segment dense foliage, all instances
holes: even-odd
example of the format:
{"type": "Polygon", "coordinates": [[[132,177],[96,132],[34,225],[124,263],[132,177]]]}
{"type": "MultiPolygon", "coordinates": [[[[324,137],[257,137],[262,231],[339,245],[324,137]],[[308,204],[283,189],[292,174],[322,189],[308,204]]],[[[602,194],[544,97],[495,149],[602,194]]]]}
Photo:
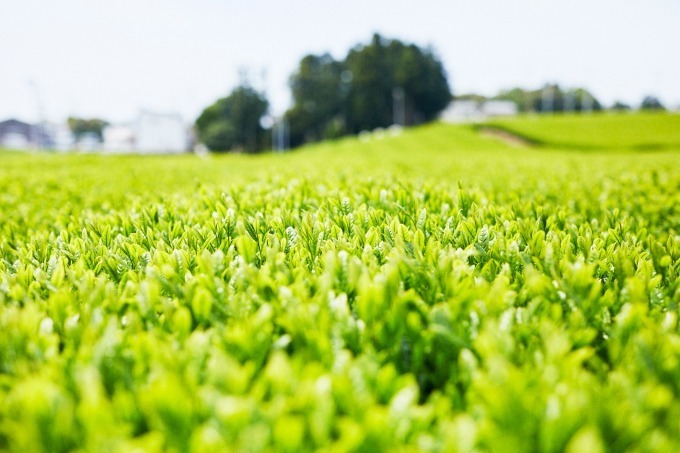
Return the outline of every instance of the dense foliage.
{"type": "Polygon", "coordinates": [[[508,90],[501,91],[494,99],[513,101],[521,112],[567,112],[598,111],[602,110],[602,105],[594,96],[594,95],[584,88],[565,89],[556,84],[548,84],[541,88],[533,90],[520,88],[519,87],[508,90]]]}
{"type": "Polygon", "coordinates": [[[268,135],[261,123],[262,118],[268,110],[268,102],[265,97],[250,86],[242,85],[233,90],[227,97],[218,100],[202,112],[195,122],[195,129],[199,140],[211,150],[220,152],[229,151],[257,152],[267,148],[269,144],[268,135]]]}
{"type": "Polygon", "coordinates": [[[295,146],[305,143],[387,127],[394,124],[405,126],[415,125],[435,119],[451,100],[451,95],[446,74],[442,64],[431,50],[385,38],[376,34],[368,44],[357,46],[350,50],[343,61],[337,61],[327,54],[318,56],[308,55],[301,60],[298,68],[290,79],[293,101],[293,105],[286,115],[290,128],[291,145],[295,146]]]}
{"type": "Polygon", "coordinates": [[[343,63],[335,60],[328,53],[320,56],[308,55],[301,60],[298,68],[290,80],[293,105],[286,113],[286,119],[290,126],[290,140],[292,146],[298,146],[304,143],[334,138],[346,134],[346,105],[351,75],[343,63]]]}
{"type": "Polygon", "coordinates": [[[405,44],[397,40],[389,40],[375,34],[370,44],[356,47],[349,52],[346,58],[346,65],[352,76],[348,97],[348,129],[353,133],[398,124],[403,126],[418,124],[435,119],[451,100],[451,95],[445,71],[442,64],[430,50],[422,49],[413,44],[405,44]]]}
{"type": "Polygon", "coordinates": [[[366,142],[344,140],[289,155],[155,158],[0,154],[0,439],[0,450],[17,451],[332,451],[678,451],[680,445],[680,332],[678,322],[680,250],[680,175],[677,171],[678,149],[666,152],[518,150],[477,135],[471,127],[438,125],[366,142]]]}
{"type": "Polygon", "coordinates": [[[654,96],[648,95],[643,98],[640,108],[644,110],[663,111],[665,108],[658,98],[654,96]]]}
{"type": "Polygon", "coordinates": [[[80,139],[87,134],[93,134],[99,141],[103,140],[103,130],[108,124],[106,121],[94,118],[90,119],[68,117],[67,123],[76,140],[80,139]]]}

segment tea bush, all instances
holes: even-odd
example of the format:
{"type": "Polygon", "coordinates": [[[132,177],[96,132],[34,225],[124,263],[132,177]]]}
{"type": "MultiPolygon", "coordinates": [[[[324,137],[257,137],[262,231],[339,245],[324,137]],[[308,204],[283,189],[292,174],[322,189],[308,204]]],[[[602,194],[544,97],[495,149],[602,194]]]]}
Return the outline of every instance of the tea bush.
{"type": "Polygon", "coordinates": [[[0,449],[12,451],[397,451],[677,451],[680,447],[680,335],[678,327],[680,252],[680,178],[676,153],[591,152],[586,154],[515,149],[476,136],[471,128],[440,125],[365,143],[346,140],[284,156],[197,158],[2,155],[0,217],[0,449]]]}

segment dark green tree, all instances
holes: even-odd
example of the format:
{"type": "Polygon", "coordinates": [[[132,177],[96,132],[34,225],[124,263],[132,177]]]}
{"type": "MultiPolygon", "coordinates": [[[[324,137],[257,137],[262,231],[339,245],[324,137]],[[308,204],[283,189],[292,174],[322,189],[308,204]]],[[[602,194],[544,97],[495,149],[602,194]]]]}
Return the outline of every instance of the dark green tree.
{"type": "Polygon", "coordinates": [[[67,121],[68,126],[74,137],[77,140],[81,139],[85,134],[94,134],[101,142],[103,139],[103,130],[109,123],[103,120],[94,118],[92,119],[88,119],[69,117],[67,121]]]}
{"type": "Polygon", "coordinates": [[[350,50],[344,62],[337,61],[327,54],[318,56],[308,55],[302,59],[297,70],[290,79],[293,101],[293,106],[285,115],[290,128],[290,142],[294,146],[307,142],[337,137],[346,134],[383,127],[396,123],[406,126],[433,120],[450,103],[451,95],[443,66],[430,49],[424,50],[412,44],[405,44],[397,40],[386,39],[376,34],[368,45],[358,46],[350,50]]]}
{"type": "Polygon", "coordinates": [[[665,110],[665,108],[658,98],[654,96],[649,95],[644,97],[640,107],[643,110],[654,110],[661,111],[665,110]]]}
{"type": "Polygon", "coordinates": [[[297,146],[303,143],[337,137],[345,133],[345,116],[344,107],[349,83],[348,76],[343,63],[335,60],[328,53],[319,56],[307,55],[302,59],[296,72],[291,76],[289,84],[292,92],[293,106],[286,114],[286,118],[290,126],[290,141],[292,146],[297,146]]]}
{"type": "Polygon", "coordinates": [[[501,91],[494,99],[503,100],[509,100],[515,102],[521,112],[569,112],[598,111],[602,110],[602,105],[589,91],[583,88],[569,89],[565,90],[556,84],[548,84],[542,88],[534,90],[528,90],[520,88],[514,88],[510,90],[501,91]]]}
{"type": "Polygon", "coordinates": [[[241,151],[251,153],[260,151],[266,148],[269,144],[267,131],[261,126],[261,120],[268,109],[268,102],[263,95],[247,85],[241,85],[233,90],[227,97],[218,100],[204,110],[195,122],[195,129],[198,139],[212,151],[224,152],[229,151],[241,151]]]}
{"type": "Polygon", "coordinates": [[[452,98],[443,66],[431,50],[424,50],[412,44],[408,45],[396,40],[388,40],[375,33],[370,44],[356,47],[349,52],[345,63],[352,76],[347,103],[347,115],[348,131],[355,132],[388,126],[396,122],[410,125],[432,120],[447,106],[452,98]]]}
{"type": "Polygon", "coordinates": [[[610,108],[610,110],[622,112],[625,111],[630,111],[632,107],[628,104],[621,101],[616,101],[610,108]]]}
{"type": "Polygon", "coordinates": [[[352,76],[352,83],[348,95],[348,124],[350,131],[355,133],[365,130],[370,130],[391,124],[393,119],[393,106],[392,91],[395,86],[393,70],[394,65],[390,60],[382,38],[378,35],[374,35],[372,43],[367,46],[360,46],[350,51],[346,59],[346,64],[352,76]]]}

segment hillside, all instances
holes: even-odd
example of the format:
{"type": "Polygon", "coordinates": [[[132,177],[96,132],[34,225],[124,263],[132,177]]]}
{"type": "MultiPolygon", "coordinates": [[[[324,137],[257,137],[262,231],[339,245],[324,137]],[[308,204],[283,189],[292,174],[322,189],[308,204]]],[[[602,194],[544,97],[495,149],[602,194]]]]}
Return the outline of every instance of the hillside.
{"type": "Polygon", "coordinates": [[[486,126],[500,129],[514,134],[540,146],[582,150],[621,150],[626,149],[644,151],[655,150],[680,149],[680,113],[596,113],[589,115],[565,115],[521,116],[514,118],[490,121],[486,126]]]}

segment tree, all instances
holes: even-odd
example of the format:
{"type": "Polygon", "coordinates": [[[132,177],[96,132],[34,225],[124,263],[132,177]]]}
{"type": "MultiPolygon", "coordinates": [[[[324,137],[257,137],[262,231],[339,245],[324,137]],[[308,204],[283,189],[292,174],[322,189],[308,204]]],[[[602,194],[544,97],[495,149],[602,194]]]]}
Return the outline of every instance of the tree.
{"type": "Polygon", "coordinates": [[[589,91],[584,88],[579,88],[563,90],[558,84],[546,84],[543,88],[532,90],[527,90],[520,88],[514,88],[510,90],[502,91],[493,99],[504,100],[509,100],[515,102],[521,112],[571,112],[598,111],[602,110],[602,105],[589,91]]]}
{"type": "Polygon", "coordinates": [[[106,121],[94,118],[92,119],[88,119],[69,117],[67,123],[76,141],[81,139],[85,134],[94,134],[101,142],[103,139],[103,129],[109,124],[106,121]]]}
{"type": "Polygon", "coordinates": [[[457,95],[455,96],[455,100],[458,101],[471,101],[477,103],[482,103],[488,101],[487,97],[483,95],[472,93],[465,93],[467,94],[457,95]]]}
{"type": "Polygon", "coordinates": [[[352,76],[352,81],[348,95],[348,130],[355,132],[388,126],[398,121],[400,116],[404,125],[417,124],[434,119],[447,106],[452,98],[443,66],[430,50],[423,50],[413,44],[408,45],[396,40],[388,40],[375,33],[369,45],[356,47],[349,52],[345,63],[352,76]]]}
{"type": "Polygon", "coordinates": [[[665,110],[665,108],[658,98],[654,96],[649,95],[644,97],[640,108],[643,110],[655,110],[660,111],[665,110]]]}
{"type": "Polygon", "coordinates": [[[520,112],[529,112],[533,111],[535,100],[537,95],[535,91],[528,91],[521,88],[517,87],[512,89],[502,91],[492,99],[511,101],[516,104],[520,112]]]}
{"type": "Polygon", "coordinates": [[[260,122],[268,109],[268,102],[266,98],[248,85],[241,85],[233,90],[227,97],[218,100],[204,110],[195,122],[195,128],[198,138],[212,151],[234,151],[257,152],[265,148],[268,144],[267,134],[260,122]]]}
{"type": "Polygon", "coordinates": [[[308,55],[302,59],[296,72],[291,76],[290,83],[294,104],[286,114],[290,129],[291,144],[295,146],[307,142],[337,137],[346,134],[388,126],[395,123],[406,126],[433,120],[450,103],[451,95],[443,65],[430,50],[424,50],[413,44],[405,44],[397,40],[388,40],[376,34],[368,45],[358,46],[350,50],[343,62],[334,60],[330,55],[308,55]]]}
{"type": "Polygon", "coordinates": [[[343,63],[333,59],[328,53],[319,56],[307,55],[302,59],[296,72],[291,76],[289,84],[292,92],[294,106],[285,114],[291,129],[290,137],[291,145],[296,146],[308,142],[337,137],[345,133],[345,125],[344,106],[349,83],[348,76],[343,63]]]}
{"type": "Polygon", "coordinates": [[[621,112],[626,111],[630,111],[632,107],[628,104],[621,101],[616,101],[610,108],[610,110],[615,111],[621,112]]]}

